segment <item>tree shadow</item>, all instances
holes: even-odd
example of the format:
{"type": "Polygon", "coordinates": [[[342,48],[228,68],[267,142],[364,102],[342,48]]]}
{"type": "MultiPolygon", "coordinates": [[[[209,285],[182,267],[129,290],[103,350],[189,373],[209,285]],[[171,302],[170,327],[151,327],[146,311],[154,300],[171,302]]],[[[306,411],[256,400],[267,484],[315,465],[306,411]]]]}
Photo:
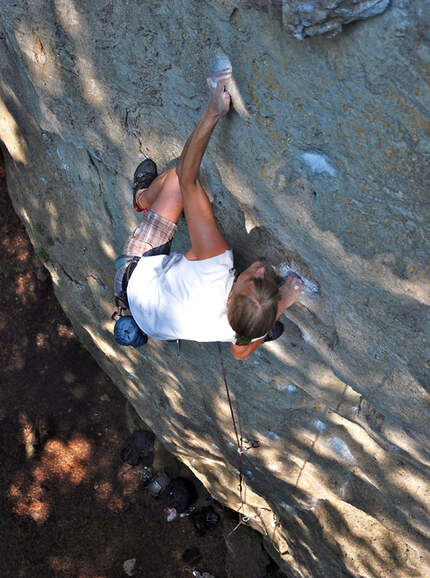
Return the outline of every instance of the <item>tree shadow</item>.
{"type": "MultiPolygon", "coordinates": [[[[282,520],[293,559],[304,568],[314,568],[318,560],[334,560],[324,575],[349,575],[350,565],[336,532],[367,553],[367,571],[375,573],[384,556],[349,525],[347,517],[353,508],[366,512],[392,533],[404,528],[412,542],[425,549],[425,502],[401,480],[402,472],[414,485],[424,471],[426,415],[418,387],[410,390],[406,373],[404,391],[417,391],[416,399],[403,393],[403,374],[387,374],[386,366],[407,368],[423,389],[429,388],[420,355],[402,358],[401,341],[425,332],[427,312],[415,293],[406,294],[399,263],[383,265],[380,270],[401,283],[390,289],[381,274],[372,276],[372,255],[356,255],[324,218],[329,200],[296,181],[287,195],[275,195],[265,179],[246,173],[246,167],[259,159],[259,152],[251,151],[245,162],[236,164],[238,154],[229,147],[229,131],[238,128],[245,137],[252,137],[254,128],[239,125],[235,116],[214,136],[213,149],[207,153],[207,177],[217,221],[234,250],[239,271],[261,256],[276,266],[285,260],[322,283],[322,299],[295,306],[288,314],[285,336],[239,366],[232,360],[226,365],[244,433],[257,439],[273,434],[284,440],[278,450],[280,459],[293,454],[302,465],[292,465],[287,482],[269,470],[270,460],[257,462],[258,470],[246,481],[255,494],[263,497],[282,520]],[[357,463],[344,464],[339,456],[329,458],[319,453],[319,443],[334,438],[342,439],[357,463]],[[339,319],[347,315],[371,337],[365,354],[351,341],[339,319]],[[318,506],[329,522],[323,524],[313,510],[302,507],[321,491],[310,483],[319,474],[322,488],[318,506]],[[251,202],[235,196],[227,183],[233,170],[238,185],[249,185],[251,202]],[[307,392],[297,406],[283,387],[289,385],[307,392]],[[383,306],[375,322],[372,301],[378,298],[383,306]],[[312,425],[317,418],[327,428],[319,436],[312,425]],[[368,288],[373,278],[378,284],[379,294],[368,288]],[[341,433],[330,422],[342,423],[341,433]],[[407,413],[414,411],[413,428],[407,413]],[[360,410],[358,395],[366,399],[360,410]],[[353,315],[361,306],[364,313],[353,315]],[[303,429],[309,437],[303,442],[303,429]]],[[[35,167],[8,159],[19,210],[40,253],[54,277],[58,295],[76,325],[76,329],[93,354],[172,450],[195,464],[195,470],[220,489],[225,500],[237,500],[237,491],[227,485],[234,478],[237,458],[214,345],[183,344],[183,358],[176,358],[171,344],[153,343],[144,352],[116,351],[108,318],[111,299],[113,260],[135,220],[129,211],[129,175],[139,153],[158,150],[161,164],[169,162],[175,146],[179,152],[198,110],[197,75],[190,77],[178,92],[179,127],[166,120],[158,132],[145,117],[161,117],[165,89],[173,86],[167,62],[171,55],[152,54],[148,46],[154,33],[149,20],[133,22],[132,41],[124,38],[122,30],[115,30],[113,40],[84,45],[96,8],[90,7],[88,14],[72,3],[69,24],[55,2],[51,2],[45,29],[33,33],[31,15],[22,15],[29,34],[36,36],[33,65],[15,37],[6,35],[31,80],[20,80],[9,70],[2,84],[6,107],[21,129],[28,148],[27,159],[39,159],[40,186],[27,191],[35,167]],[[111,66],[117,42],[129,42],[110,83],[104,67],[111,66]],[[37,68],[49,51],[44,39],[51,40],[58,67],[53,71],[37,68]],[[147,63],[145,78],[134,73],[126,58],[147,63]],[[74,192],[80,185],[90,194],[76,207],[74,192]],[[152,371],[161,382],[155,390],[145,383],[152,371]],[[66,102],[76,102],[83,119],[74,118],[66,102]],[[142,40],[143,56],[136,57],[135,37],[142,40]],[[202,379],[199,390],[190,396],[190,384],[202,379]],[[25,94],[31,94],[32,111],[25,110],[25,94]],[[57,110],[61,121],[52,118],[48,105],[57,110]],[[79,167],[79,176],[70,174],[71,162],[79,167]],[[123,101],[111,107],[119,90],[123,101]],[[68,259],[70,253],[82,255],[79,261],[68,259]],[[61,222],[61,215],[68,215],[68,222],[61,222]]],[[[80,441],[71,434],[58,441],[73,470],[80,471],[73,452],[92,444],[90,438],[80,441]]],[[[10,368],[21,380],[27,376],[21,365],[24,345],[12,347],[10,368]]],[[[407,572],[411,569],[389,541],[381,547],[385,556],[407,572]]],[[[274,170],[273,184],[291,176],[283,165],[274,170]]],[[[24,276],[13,285],[18,302],[27,281],[24,276]]],[[[121,499],[120,485],[105,490],[114,502],[121,499]]],[[[143,17],[149,19],[156,8],[151,6],[143,17]]],[[[185,232],[174,242],[185,243],[185,232]]],[[[47,396],[53,384],[45,384],[47,396]]],[[[70,564],[62,558],[54,564],[70,564]]],[[[107,5],[112,14],[118,8],[107,5]]],[[[40,330],[39,343],[45,339],[40,330]]]]}

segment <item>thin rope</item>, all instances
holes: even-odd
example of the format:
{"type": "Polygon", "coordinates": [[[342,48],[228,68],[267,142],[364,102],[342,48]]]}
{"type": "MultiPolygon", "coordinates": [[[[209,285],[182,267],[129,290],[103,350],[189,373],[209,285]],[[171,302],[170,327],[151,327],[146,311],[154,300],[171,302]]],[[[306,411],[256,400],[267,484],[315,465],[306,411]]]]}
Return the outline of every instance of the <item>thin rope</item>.
{"type": "MultiPolygon", "coordinates": [[[[240,500],[241,502],[239,510],[243,508],[244,504],[243,495],[243,474],[242,453],[243,455],[242,446],[242,436],[239,440],[239,435],[233,408],[231,400],[230,392],[227,381],[222,351],[221,343],[218,341],[218,349],[222,372],[225,387],[230,410],[235,434],[239,457],[239,482],[240,500]]],[[[237,529],[242,522],[242,520],[240,520],[236,527],[232,531],[229,535],[237,529]]]]}

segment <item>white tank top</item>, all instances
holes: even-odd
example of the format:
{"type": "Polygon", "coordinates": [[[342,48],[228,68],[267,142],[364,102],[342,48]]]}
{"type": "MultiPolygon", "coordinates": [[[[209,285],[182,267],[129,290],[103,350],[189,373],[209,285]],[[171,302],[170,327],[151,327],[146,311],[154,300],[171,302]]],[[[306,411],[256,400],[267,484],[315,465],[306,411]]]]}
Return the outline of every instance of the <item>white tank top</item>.
{"type": "Polygon", "coordinates": [[[233,252],[229,250],[220,255],[200,261],[190,261],[183,254],[160,255],[141,258],[136,267],[128,283],[127,294],[131,313],[137,324],[148,336],[162,340],[184,339],[205,342],[217,341],[235,342],[235,332],[228,323],[227,314],[227,301],[234,281],[233,252]]]}

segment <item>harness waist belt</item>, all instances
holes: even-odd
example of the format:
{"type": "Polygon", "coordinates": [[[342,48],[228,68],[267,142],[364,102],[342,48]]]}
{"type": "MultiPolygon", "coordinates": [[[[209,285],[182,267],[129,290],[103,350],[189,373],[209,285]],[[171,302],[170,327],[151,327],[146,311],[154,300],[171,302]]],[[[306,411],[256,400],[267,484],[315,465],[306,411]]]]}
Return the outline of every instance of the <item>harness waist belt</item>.
{"type": "MultiPolygon", "coordinates": [[[[134,256],[136,257],[130,257],[128,258],[130,262],[125,271],[122,279],[121,292],[120,298],[126,305],[129,309],[129,306],[127,296],[127,289],[129,280],[137,264],[141,257],[134,256]]],[[[124,260],[123,263],[124,265],[124,260]]]]}

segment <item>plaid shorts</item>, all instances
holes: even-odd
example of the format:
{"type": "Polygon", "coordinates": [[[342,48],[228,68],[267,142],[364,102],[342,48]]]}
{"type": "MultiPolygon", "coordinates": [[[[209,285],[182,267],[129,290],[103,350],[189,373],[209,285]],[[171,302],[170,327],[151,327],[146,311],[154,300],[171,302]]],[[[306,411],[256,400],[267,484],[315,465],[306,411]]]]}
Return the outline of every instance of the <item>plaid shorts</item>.
{"type": "Polygon", "coordinates": [[[117,260],[120,264],[116,271],[114,281],[114,292],[115,296],[119,296],[121,292],[123,276],[130,262],[126,257],[133,257],[150,256],[170,253],[170,242],[176,232],[177,226],[175,223],[149,209],[142,214],[142,221],[125,243],[122,254],[117,260]]]}

